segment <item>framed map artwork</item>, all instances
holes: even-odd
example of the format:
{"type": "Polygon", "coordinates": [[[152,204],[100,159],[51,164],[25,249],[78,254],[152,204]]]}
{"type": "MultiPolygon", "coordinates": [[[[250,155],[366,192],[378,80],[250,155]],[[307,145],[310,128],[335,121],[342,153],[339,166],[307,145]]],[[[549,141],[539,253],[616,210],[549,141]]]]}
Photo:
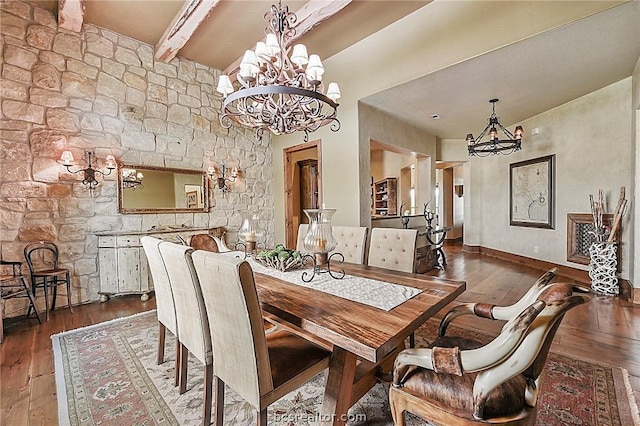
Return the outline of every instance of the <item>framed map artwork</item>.
{"type": "Polygon", "coordinates": [[[510,226],[518,226],[554,229],[554,169],[555,155],[538,158],[510,164],[510,226]]]}

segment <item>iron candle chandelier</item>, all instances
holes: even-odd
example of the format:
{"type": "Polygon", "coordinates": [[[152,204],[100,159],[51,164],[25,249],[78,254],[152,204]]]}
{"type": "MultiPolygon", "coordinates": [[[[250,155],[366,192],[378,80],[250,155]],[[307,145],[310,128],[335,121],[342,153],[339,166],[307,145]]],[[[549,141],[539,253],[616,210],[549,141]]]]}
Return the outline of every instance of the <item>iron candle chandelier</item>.
{"type": "Polygon", "coordinates": [[[308,134],[327,124],[331,124],[331,131],[338,131],[341,125],[336,116],[340,91],[337,83],[330,83],[324,94],[322,80],[324,69],[319,56],[315,54],[308,56],[305,44],[296,44],[290,49],[289,44],[296,31],[297,15],[289,11],[288,6],[273,5],[264,17],[268,24],[265,30],[266,36],[265,42],[258,42],[255,51],[247,50],[244,55],[237,78],[241,86],[236,92],[228,75],[221,75],[216,90],[223,95],[222,112],[220,116],[221,125],[226,128],[230,128],[233,122],[255,130],[256,140],[261,140],[265,128],[277,135],[301,131],[305,133],[304,141],[308,141],[308,134]]]}
{"type": "Polygon", "coordinates": [[[500,154],[507,155],[517,151],[521,150],[521,143],[523,132],[522,126],[518,125],[515,129],[515,135],[511,133],[500,123],[495,111],[495,104],[500,100],[496,98],[489,101],[492,105],[493,111],[485,128],[476,140],[470,132],[466,138],[469,155],[482,157],[490,155],[500,154]],[[498,133],[498,127],[508,137],[505,139],[500,139],[498,133]],[[482,142],[482,139],[488,131],[489,140],[482,142]]]}

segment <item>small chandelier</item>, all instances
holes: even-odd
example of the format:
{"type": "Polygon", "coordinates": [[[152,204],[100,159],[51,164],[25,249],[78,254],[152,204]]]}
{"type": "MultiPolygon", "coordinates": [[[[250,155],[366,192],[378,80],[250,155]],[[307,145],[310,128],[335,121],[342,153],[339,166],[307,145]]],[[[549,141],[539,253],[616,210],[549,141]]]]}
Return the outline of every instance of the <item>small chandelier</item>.
{"type": "Polygon", "coordinates": [[[500,154],[507,155],[517,151],[521,150],[521,143],[523,132],[523,127],[519,125],[515,127],[515,136],[511,133],[500,123],[495,111],[495,104],[500,100],[496,98],[489,101],[493,107],[493,111],[488,121],[489,122],[476,141],[472,134],[467,134],[466,140],[467,142],[469,155],[483,157],[490,155],[500,154]],[[498,135],[498,127],[508,137],[505,139],[500,139],[498,135]],[[488,131],[489,140],[482,142],[482,139],[488,131]]]}
{"type": "Polygon", "coordinates": [[[142,172],[137,172],[136,169],[122,169],[122,184],[125,189],[129,188],[134,190],[139,187],[140,189],[144,188],[143,182],[144,176],[142,172]]]}
{"type": "Polygon", "coordinates": [[[207,173],[211,180],[217,183],[219,189],[224,193],[228,192],[230,188],[228,184],[229,183],[235,182],[239,174],[239,171],[237,167],[229,167],[224,164],[218,167],[212,163],[208,168],[207,173]]]}
{"type": "Polygon", "coordinates": [[[112,171],[117,167],[114,156],[110,154],[105,157],[105,167],[107,172],[100,171],[93,167],[97,162],[97,158],[93,152],[89,151],[85,151],[83,159],[86,163],[87,167],[74,171],[70,169],[75,165],[75,161],[71,151],[64,151],[61,156],[60,161],[63,166],[72,174],[83,173],[83,178],[82,183],[88,187],[91,192],[99,183],[96,178],[96,174],[100,174],[104,176],[110,175],[112,171]]]}
{"type": "Polygon", "coordinates": [[[302,44],[295,44],[289,57],[289,41],[295,34],[296,14],[281,5],[272,5],[270,11],[265,14],[265,19],[268,23],[265,42],[258,42],[255,51],[246,50],[236,77],[241,86],[236,92],[228,75],[221,75],[216,89],[224,97],[220,119],[221,125],[226,128],[231,128],[232,121],[255,130],[257,140],[261,140],[265,128],[277,135],[301,131],[305,133],[304,142],[308,141],[308,134],[323,126],[331,123],[330,129],[335,132],[340,129],[340,123],[336,117],[338,104],[336,102],[341,96],[337,83],[330,83],[325,94],[321,93],[323,89],[322,80],[324,69],[319,56],[315,54],[308,56],[306,46],[302,44]]]}

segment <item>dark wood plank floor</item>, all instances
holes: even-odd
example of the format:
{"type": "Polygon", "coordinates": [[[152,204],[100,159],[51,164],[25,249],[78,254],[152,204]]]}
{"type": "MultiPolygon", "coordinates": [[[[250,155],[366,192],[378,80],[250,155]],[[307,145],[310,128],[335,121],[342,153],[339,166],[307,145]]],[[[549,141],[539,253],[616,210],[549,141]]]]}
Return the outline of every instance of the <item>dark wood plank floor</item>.
{"type": "MultiPolygon", "coordinates": [[[[53,355],[50,336],[56,333],[156,308],[154,298],[142,303],[138,296],[122,296],[103,303],[95,303],[74,307],[75,314],[70,314],[67,308],[56,309],[47,323],[39,325],[35,319],[26,321],[11,319],[5,321],[5,340],[0,347],[0,425],[57,425],[57,406],[53,355]]],[[[594,296],[590,304],[577,307],[567,314],[557,334],[551,350],[593,361],[624,367],[629,371],[636,400],[640,400],[640,307],[611,297],[594,296]]],[[[467,291],[457,299],[463,302],[479,301],[500,304],[510,304],[516,301],[543,272],[485,256],[463,253],[458,246],[446,246],[448,264],[446,271],[432,270],[431,275],[467,281],[467,291]]],[[[476,327],[496,334],[502,325],[483,319],[476,327]]],[[[456,324],[464,325],[470,323],[465,319],[457,319],[456,324]]]]}

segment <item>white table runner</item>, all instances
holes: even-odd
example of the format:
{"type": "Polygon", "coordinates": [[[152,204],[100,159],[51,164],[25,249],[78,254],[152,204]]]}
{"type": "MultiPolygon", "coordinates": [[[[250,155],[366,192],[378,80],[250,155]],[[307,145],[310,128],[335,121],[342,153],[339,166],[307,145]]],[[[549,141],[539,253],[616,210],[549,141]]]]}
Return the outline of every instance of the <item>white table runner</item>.
{"type": "MultiPolygon", "coordinates": [[[[311,268],[302,268],[286,272],[282,272],[276,269],[267,267],[259,263],[250,257],[246,258],[255,272],[277,278],[287,282],[316,290],[383,310],[388,311],[419,294],[422,290],[407,286],[350,275],[345,275],[343,279],[333,279],[328,273],[318,274],[308,283],[302,280],[302,275],[305,270],[312,274],[311,268]]],[[[232,251],[223,254],[233,256],[244,256],[243,252],[232,251]]],[[[336,268],[340,269],[339,264],[336,268]]]]}

